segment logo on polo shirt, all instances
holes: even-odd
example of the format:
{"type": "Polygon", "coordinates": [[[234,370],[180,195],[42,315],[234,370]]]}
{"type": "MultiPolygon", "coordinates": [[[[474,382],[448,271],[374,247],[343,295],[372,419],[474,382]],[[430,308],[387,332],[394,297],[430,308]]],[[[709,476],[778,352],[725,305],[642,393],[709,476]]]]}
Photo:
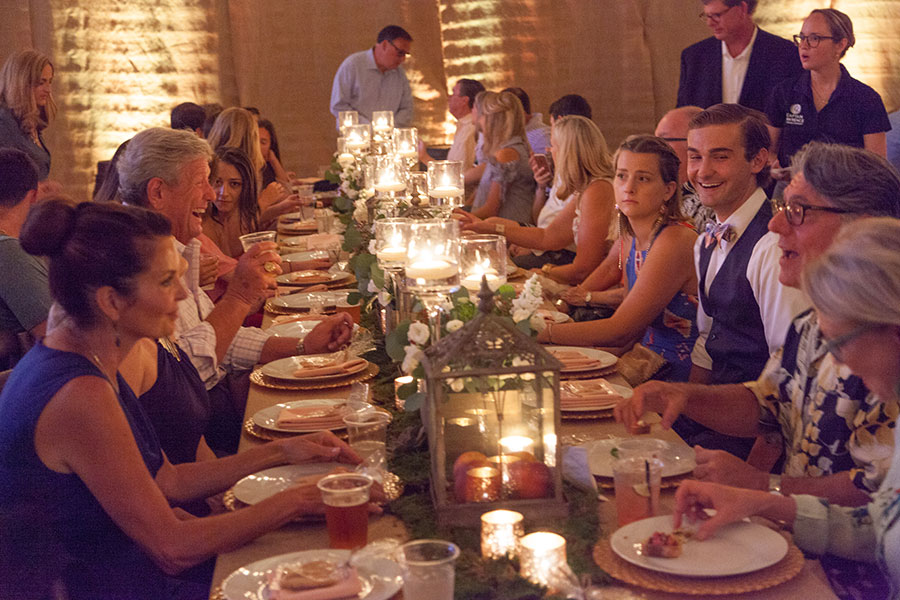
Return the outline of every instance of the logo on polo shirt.
{"type": "Polygon", "coordinates": [[[802,126],[804,123],[804,118],[801,112],[802,108],[800,104],[794,104],[790,106],[789,112],[785,115],[785,124],[790,125],[802,126]]]}

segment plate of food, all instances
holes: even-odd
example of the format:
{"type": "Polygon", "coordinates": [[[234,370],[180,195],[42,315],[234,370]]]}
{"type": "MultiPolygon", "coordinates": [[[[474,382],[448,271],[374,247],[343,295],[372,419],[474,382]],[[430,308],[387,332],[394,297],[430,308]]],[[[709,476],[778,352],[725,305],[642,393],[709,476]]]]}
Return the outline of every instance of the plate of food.
{"type": "Polygon", "coordinates": [[[611,353],[587,347],[569,346],[548,346],[544,348],[563,364],[562,373],[575,373],[605,369],[616,364],[618,358],[611,353]]]}
{"type": "Polygon", "coordinates": [[[320,270],[301,270],[280,275],[276,277],[276,281],[279,285],[296,286],[307,286],[320,284],[331,285],[337,285],[350,279],[351,274],[343,271],[332,272],[320,270]]]}
{"type": "Polygon", "coordinates": [[[247,565],[233,572],[222,583],[223,596],[228,600],[274,600],[278,598],[287,598],[305,591],[322,590],[322,597],[337,598],[355,598],[361,600],[388,600],[401,589],[403,581],[401,568],[397,563],[386,558],[371,556],[357,556],[351,561],[351,553],[347,550],[307,550],[267,558],[247,565]]]}
{"type": "Polygon", "coordinates": [[[609,383],[605,378],[562,381],[560,387],[560,409],[564,412],[586,412],[609,409],[613,407],[623,398],[630,398],[634,391],[626,386],[609,383]]]}
{"type": "Polygon", "coordinates": [[[281,403],[261,409],[253,415],[252,420],[259,427],[273,431],[292,433],[309,433],[324,430],[335,430],[344,428],[343,417],[348,411],[345,401],[340,399],[310,399],[281,403]]]}
{"type": "Polygon", "coordinates": [[[368,366],[368,360],[357,357],[346,357],[343,351],[329,354],[305,355],[288,357],[270,362],[262,366],[260,370],[265,376],[277,379],[291,381],[309,381],[349,376],[366,370],[368,366]]]}
{"type": "Polygon", "coordinates": [[[232,488],[236,499],[248,505],[252,505],[262,501],[281,491],[295,485],[306,483],[316,483],[318,479],[334,470],[340,463],[329,462],[325,463],[311,463],[283,465],[258,472],[247,476],[238,481],[232,488]]]}
{"type": "Polygon", "coordinates": [[[723,577],[753,572],[770,566],[781,560],[788,553],[788,544],[785,538],[777,532],[762,525],[746,521],[737,522],[722,527],[709,539],[702,541],[693,538],[691,527],[683,527],[679,530],[674,530],[671,514],[636,521],[620,528],[609,539],[614,552],[624,560],[635,565],[655,571],[681,576],[696,577],[723,577]]]}
{"type": "Polygon", "coordinates": [[[690,473],[696,466],[695,451],[685,444],[672,444],[660,439],[645,437],[632,438],[608,439],[588,442],[583,445],[587,450],[588,466],[595,476],[613,478],[613,464],[617,457],[625,457],[633,455],[645,455],[657,458],[663,462],[662,477],[671,477],[690,473]]]}

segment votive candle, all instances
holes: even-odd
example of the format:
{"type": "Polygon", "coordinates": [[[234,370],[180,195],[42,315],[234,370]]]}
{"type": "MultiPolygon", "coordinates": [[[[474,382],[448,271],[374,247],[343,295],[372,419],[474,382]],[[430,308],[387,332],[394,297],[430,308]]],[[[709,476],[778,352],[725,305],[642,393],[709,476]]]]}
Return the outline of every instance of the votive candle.
{"type": "Polygon", "coordinates": [[[406,376],[401,376],[394,379],[395,395],[395,405],[398,410],[404,410],[405,403],[405,399],[401,399],[399,396],[399,390],[401,386],[408,384],[413,382],[414,378],[412,375],[404,375],[406,376]]]}
{"type": "Polygon", "coordinates": [[[518,544],[524,533],[523,516],[520,512],[500,509],[484,513],[481,518],[481,550],[483,558],[495,559],[503,557],[514,558],[518,553],[518,544]]]}
{"type": "Polygon", "coordinates": [[[521,538],[519,551],[520,569],[520,576],[536,584],[546,586],[550,584],[552,572],[563,568],[566,563],[566,541],[562,536],[551,532],[535,532],[521,538]]]}

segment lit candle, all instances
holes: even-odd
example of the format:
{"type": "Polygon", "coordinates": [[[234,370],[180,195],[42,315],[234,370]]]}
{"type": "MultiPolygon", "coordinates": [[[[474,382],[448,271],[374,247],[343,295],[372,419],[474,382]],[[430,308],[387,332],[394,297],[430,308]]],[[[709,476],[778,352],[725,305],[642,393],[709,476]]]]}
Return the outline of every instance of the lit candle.
{"type": "Polygon", "coordinates": [[[436,280],[449,279],[458,273],[458,266],[445,260],[420,260],[406,267],[406,276],[411,279],[432,280],[436,280]]]}
{"type": "Polygon", "coordinates": [[[393,180],[383,179],[378,182],[375,186],[375,191],[386,192],[399,192],[405,190],[406,184],[397,180],[393,180]]]}
{"type": "Polygon", "coordinates": [[[376,119],[376,120],[373,126],[374,129],[381,132],[388,130],[390,128],[385,117],[380,117],[376,119]]]}
{"type": "Polygon", "coordinates": [[[409,142],[402,142],[400,147],[398,151],[398,155],[404,158],[414,158],[417,154],[416,150],[410,146],[409,142]]]}
{"type": "Polygon", "coordinates": [[[513,453],[511,452],[529,451],[534,444],[533,440],[525,436],[508,436],[500,439],[500,445],[508,452],[513,453]]]}
{"type": "Polygon", "coordinates": [[[535,532],[521,538],[519,547],[520,575],[524,578],[536,584],[546,586],[550,584],[552,573],[566,565],[566,540],[561,536],[551,532],[535,532]]]}
{"type": "Polygon", "coordinates": [[[368,145],[368,141],[363,139],[357,131],[352,131],[346,139],[345,143],[347,148],[351,150],[360,150],[368,145]]]}
{"type": "Polygon", "coordinates": [[[377,252],[376,256],[379,261],[386,262],[400,263],[405,262],[407,255],[407,249],[403,247],[385,247],[377,252]]]}
{"type": "Polygon", "coordinates": [[[412,383],[414,379],[412,375],[406,375],[394,379],[395,395],[395,404],[398,410],[404,410],[405,400],[399,397],[399,391],[400,387],[407,384],[412,383]]]}
{"type": "Polygon", "coordinates": [[[465,502],[491,502],[496,501],[500,498],[501,482],[501,476],[498,469],[491,467],[476,467],[467,471],[465,477],[465,485],[464,498],[465,502]]]}
{"type": "Polygon", "coordinates": [[[481,534],[481,549],[483,558],[497,559],[505,556],[513,559],[518,554],[518,543],[524,532],[523,523],[523,515],[519,512],[507,510],[495,510],[483,514],[481,518],[482,525],[481,534]]]}
{"type": "Polygon", "coordinates": [[[343,167],[346,167],[354,163],[355,159],[351,153],[347,152],[342,152],[337,159],[338,163],[343,167]]]}
{"type": "Polygon", "coordinates": [[[440,186],[433,188],[429,191],[430,196],[437,198],[447,198],[459,196],[463,194],[462,188],[450,185],[446,185],[444,186],[440,186]]]}
{"type": "Polygon", "coordinates": [[[461,279],[460,283],[469,290],[476,292],[480,290],[482,279],[482,277],[486,277],[488,285],[491,291],[495,291],[504,283],[496,272],[497,271],[491,270],[494,272],[478,272],[470,274],[461,279]]]}

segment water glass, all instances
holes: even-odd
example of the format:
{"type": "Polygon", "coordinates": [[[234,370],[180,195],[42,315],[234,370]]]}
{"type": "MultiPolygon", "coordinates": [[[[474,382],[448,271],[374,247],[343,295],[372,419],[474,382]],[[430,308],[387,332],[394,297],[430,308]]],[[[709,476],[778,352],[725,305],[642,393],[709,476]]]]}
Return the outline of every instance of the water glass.
{"type": "Polygon", "coordinates": [[[317,484],[326,508],[325,514],[330,548],[337,549],[354,549],[364,547],[368,541],[368,504],[370,496],[370,490],[373,480],[368,475],[357,473],[339,473],[323,477],[317,484]]]}
{"type": "Polygon", "coordinates": [[[403,593],[405,599],[453,600],[454,593],[455,561],[459,555],[459,548],[450,541],[431,539],[424,539],[409,542],[400,546],[398,560],[404,573],[403,593]]]}
{"type": "MultiPolygon", "coordinates": [[[[261,242],[276,242],[277,231],[260,231],[243,235],[239,237],[244,252],[246,252],[254,245],[261,242]]],[[[265,272],[274,274],[278,268],[277,263],[270,261],[265,261],[264,266],[265,272]]],[[[273,251],[271,252],[277,256],[277,252],[273,251]]]]}
{"type": "Polygon", "coordinates": [[[382,412],[374,411],[360,413],[355,413],[344,417],[343,421],[346,427],[348,435],[348,443],[353,450],[363,458],[363,467],[382,473],[386,468],[386,436],[388,423],[392,420],[390,415],[382,412]]]}
{"type": "Polygon", "coordinates": [[[655,516],[658,510],[659,496],[663,463],[658,459],[647,457],[634,456],[617,460],[613,464],[613,471],[618,522],[620,527],[632,522],[655,516]]]}

